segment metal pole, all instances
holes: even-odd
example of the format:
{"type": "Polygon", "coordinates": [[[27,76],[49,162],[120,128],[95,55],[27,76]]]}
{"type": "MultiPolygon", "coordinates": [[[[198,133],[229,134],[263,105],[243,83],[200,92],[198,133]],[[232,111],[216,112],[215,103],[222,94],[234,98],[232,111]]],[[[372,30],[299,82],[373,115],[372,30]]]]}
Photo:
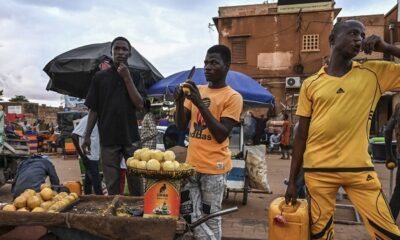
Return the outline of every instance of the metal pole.
{"type": "MultiPolygon", "coordinates": [[[[389,25],[390,40],[390,44],[392,45],[394,41],[394,33],[395,25],[396,24],[392,23],[390,24],[389,25]]],[[[390,61],[394,61],[394,56],[392,55],[390,55],[390,61]]]]}
{"type": "MultiPolygon", "coordinates": [[[[393,189],[393,169],[390,169],[389,187],[389,195],[390,199],[392,197],[393,189]]],[[[394,40],[394,33],[395,25],[396,24],[392,23],[390,24],[389,24],[390,42],[391,46],[393,44],[394,40]]],[[[394,61],[394,56],[392,55],[390,55],[390,61],[394,61]]],[[[396,143],[399,144],[400,144],[400,143],[396,143]]]]}
{"type": "Polygon", "coordinates": [[[240,123],[240,129],[239,144],[239,151],[241,152],[243,151],[244,139],[244,120],[241,120],[240,123]]]}
{"type": "Polygon", "coordinates": [[[393,197],[392,196],[393,190],[393,169],[390,169],[390,173],[389,188],[389,198],[393,197]]]}

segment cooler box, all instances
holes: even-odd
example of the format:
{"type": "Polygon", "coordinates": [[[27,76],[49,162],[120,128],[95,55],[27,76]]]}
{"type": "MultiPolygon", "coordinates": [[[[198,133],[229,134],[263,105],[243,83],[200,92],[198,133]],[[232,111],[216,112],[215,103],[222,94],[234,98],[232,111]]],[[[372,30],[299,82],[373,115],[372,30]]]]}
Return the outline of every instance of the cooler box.
{"type": "Polygon", "coordinates": [[[268,240],[306,240],[310,239],[309,218],[309,213],[308,204],[306,200],[302,199],[298,199],[296,205],[287,205],[283,196],[272,201],[270,205],[268,216],[268,240]],[[274,217],[282,215],[286,222],[281,224],[274,222],[274,217]]]}

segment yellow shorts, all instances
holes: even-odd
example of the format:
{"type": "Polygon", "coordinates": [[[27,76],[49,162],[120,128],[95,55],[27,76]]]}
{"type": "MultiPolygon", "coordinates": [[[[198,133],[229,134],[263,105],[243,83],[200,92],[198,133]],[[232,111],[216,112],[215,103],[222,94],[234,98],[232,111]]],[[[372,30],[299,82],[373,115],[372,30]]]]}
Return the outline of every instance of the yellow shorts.
{"type": "Polygon", "coordinates": [[[384,195],[381,189],[381,184],[375,171],[367,171],[363,172],[305,172],[305,182],[310,196],[311,218],[311,227],[312,239],[332,240],[334,236],[334,229],[333,218],[336,202],[336,194],[340,186],[344,188],[349,198],[361,216],[369,234],[373,239],[382,240],[387,240],[400,239],[400,232],[393,218],[384,195]]]}

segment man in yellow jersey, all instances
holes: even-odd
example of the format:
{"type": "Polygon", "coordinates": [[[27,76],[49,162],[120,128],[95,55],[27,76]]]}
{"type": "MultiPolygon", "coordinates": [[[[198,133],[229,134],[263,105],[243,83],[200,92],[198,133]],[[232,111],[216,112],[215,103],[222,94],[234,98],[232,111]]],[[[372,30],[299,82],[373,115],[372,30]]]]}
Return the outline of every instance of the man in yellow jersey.
{"type": "MultiPolygon", "coordinates": [[[[229,149],[229,134],[234,126],[239,122],[240,114],[242,110],[243,102],[241,95],[227,85],[225,81],[231,62],[231,54],[229,48],[223,45],[216,45],[208,49],[204,62],[204,73],[209,85],[203,86],[196,86],[191,80],[183,85],[188,89],[177,89],[175,93],[176,105],[175,121],[178,129],[185,130],[190,120],[189,141],[188,153],[186,161],[197,169],[195,175],[189,178],[187,183],[182,190],[182,213],[188,222],[193,222],[201,217],[220,210],[226,183],[226,175],[232,168],[231,155],[229,149]]],[[[205,239],[218,240],[222,238],[221,217],[217,217],[209,220],[194,229],[195,239],[205,239]]]]}
{"type": "Polygon", "coordinates": [[[310,196],[311,212],[311,225],[312,239],[333,239],[334,234],[333,225],[333,217],[337,192],[340,186],[344,188],[348,196],[359,212],[370,236],[374,239],[400,239],[400,232],[394,221],[385,198],[381,189],[381,184],[375,171],[368,152],[368,142],[371,120],[378,101],[383,93],[400,87],[400,65],[384,61],[368,61],[364,63],[359,63],[351,60],[361,51],[370,54],[374,51],[400,57],[400,49],[383,41],[380,37],[372,35],[366,38],[363,24],[353,19],[336,23],[329,37],[331,49],[331,56],[329,64],[318,72],[304,81],[301,87],[297,111],[299,118],[299,127],[296,134],[292,158],[288,188],[285,197],[287,203],[296,201],[296,177],[304,159],[305,182],[310,196]]]}

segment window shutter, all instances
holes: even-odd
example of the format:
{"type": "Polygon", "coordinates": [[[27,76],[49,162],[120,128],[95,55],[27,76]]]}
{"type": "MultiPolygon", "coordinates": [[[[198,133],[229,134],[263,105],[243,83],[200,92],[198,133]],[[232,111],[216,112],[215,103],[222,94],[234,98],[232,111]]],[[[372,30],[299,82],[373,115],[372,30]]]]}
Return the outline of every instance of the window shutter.
{"type": "Polygon", "coordinates": [[[235,63],[243,63],[247,61],[246,50],[246,39],[244,38],[235,38],[231,40],[232,48],[232,62],[235,63]]]}

